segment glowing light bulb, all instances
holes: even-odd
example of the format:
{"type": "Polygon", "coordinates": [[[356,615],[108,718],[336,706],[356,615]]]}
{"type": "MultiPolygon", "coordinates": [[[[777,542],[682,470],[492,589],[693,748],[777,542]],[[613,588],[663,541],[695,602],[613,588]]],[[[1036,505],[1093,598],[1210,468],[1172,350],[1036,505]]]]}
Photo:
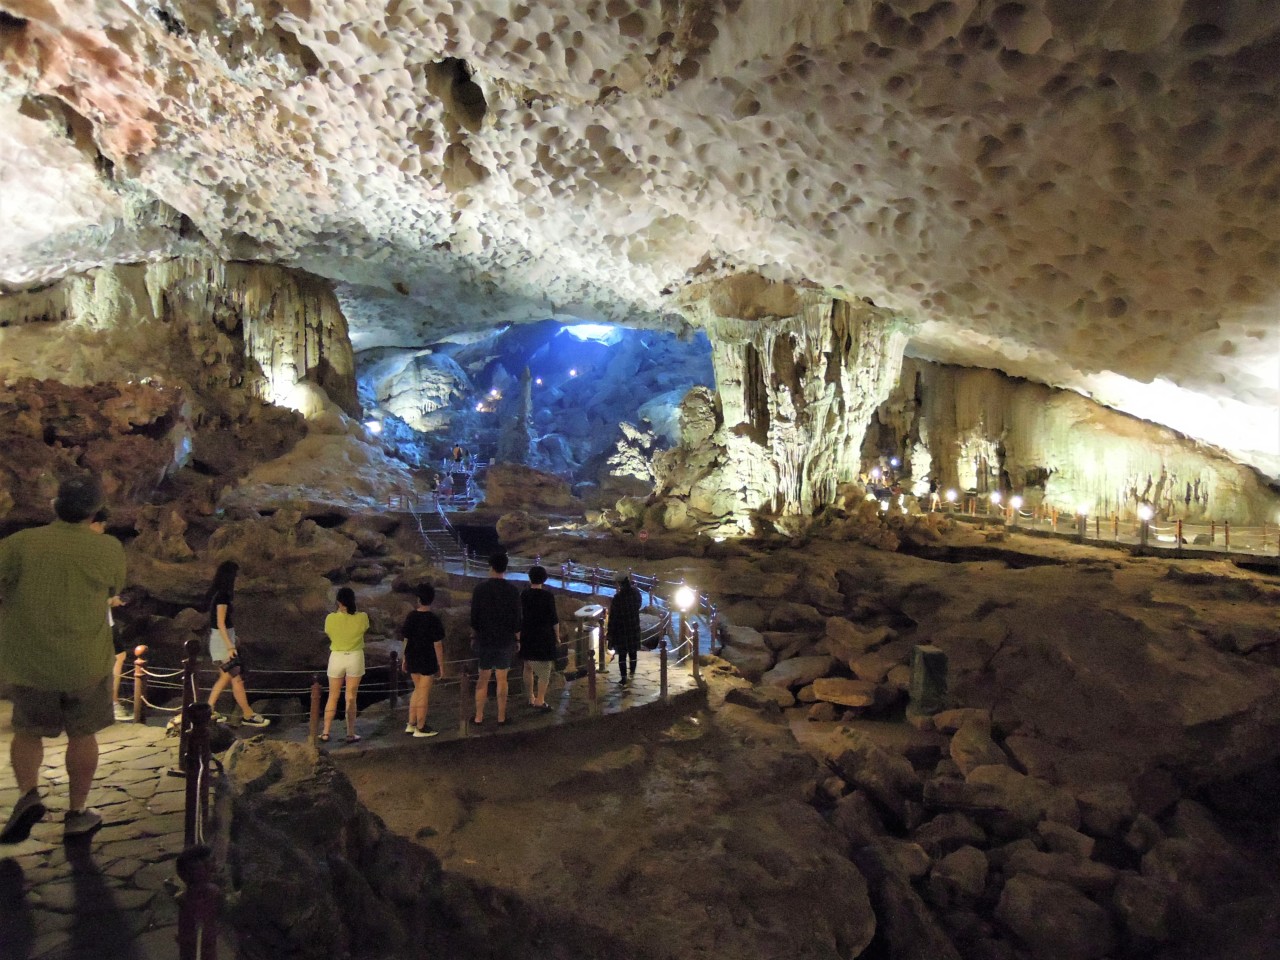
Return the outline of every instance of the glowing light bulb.
{"type": "Polygon", "coordinates": [[[1077,515],[1083,517],[1088,515],[1090,507],[1087,505],[1082,504],[1077,507],[1076,511],[1077,515]]]}
{"type": "Polygon", "coordinates": [[[890,465],[895,468],[900,466],[900,461],[898,458],[894,457],[890,459],[890,465]]]}
{"type": "Polygon", "coordinates": [[[485,408],[483,402],[477,403],[475,408],[477,412],[483,412],[485,408]]]}
{"type": "Polygon", "coordinates": [[[955,503],[959,495],[955,489],[948,489],[945,494],[945,499],[950,503],[955,503]]]}
{"type": "Polygon", "coordinates": [[[990,502],[994,505],[999,505],[1002,500],[1002,496],[999,491],[994,491],[989,495],[990,502]]]}
{"type": "Polygon", "coordinates": [[[1148,503],[1141,503],[1137,509],[1137,516],[1144,522],[1148,522],[1154,517],[1154,510],[1148,503]]]}
{"type": "Polygon", "coordinates": [[[878,479],[881,475],[881,471],[879,467],[873,467],[869,475],[874,479],[878,479]]]}
{"type": "Polygon", "coordinates": [[[377,435],[382,432],[383,426],[381,422],[376,420],[365,421],[365,428],[372,434],[377,435]]]}
{"type": "Polygon", "coordinates": [[[493,398],[498,398],[501,396],[500,392],[496,387],[490,390],[489,396],[493,398]]]}
{"type": "Polygon", "coordinates": [[[1016,510],[1020,509],[1023,503],[1023,497],[1015,495],[1010,500],[1010,506],[1016,510]]]}
{"type": "Polygon", "coordinates": [[[886,512],[889,510],[890,504],[888,500],[880,500],[880,509],[882,512],[886,512]]]}
{"type": "Polygon", "coordinates": [[[674,601],[678,609],[686,612],[693,607],[696,600],[696,594],[692,587],[687,585],[683,585],[677,589],[674,597],[674,601]]]}
{"type": "Polygon", "coordinates": [[[569,371],[569,375],[571,378],[577,376],[577,372],[576,368],[571,368],[569,371]]]}
{"type": "Polygon", "coordinates": [[[543,385],[543,381],[540,377],[535,379],[535,384],[539,386],[543,385]]]}

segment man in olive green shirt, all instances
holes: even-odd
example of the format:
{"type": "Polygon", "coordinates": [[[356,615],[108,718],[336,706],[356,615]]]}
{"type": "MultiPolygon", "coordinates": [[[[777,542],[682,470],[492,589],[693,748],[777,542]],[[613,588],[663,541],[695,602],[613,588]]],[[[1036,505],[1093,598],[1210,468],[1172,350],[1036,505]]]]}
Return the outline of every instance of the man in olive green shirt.
{"type": "Polygon", "coordinates": [[[107,618],[107,601],[123,587],[125,574],[124,551],[117,539],[92,532],[88,523],[103,503],[103,491],[96,477],[77,477],[62,482],[53,506],[58,519],[47,526],[20,531],[0,542],[0,678],[14,704],[11,761],[21,796],[0,836],[0,843],[22,842],[46,812],[38,788],[44,738],[67,734],[66,765],[70,794],[63,835],[69,837],[90,833],[101,824],[101,815],[85,806],[98,761],[97,732],[113,723],[110,683],[114,650],[107,618]]]}

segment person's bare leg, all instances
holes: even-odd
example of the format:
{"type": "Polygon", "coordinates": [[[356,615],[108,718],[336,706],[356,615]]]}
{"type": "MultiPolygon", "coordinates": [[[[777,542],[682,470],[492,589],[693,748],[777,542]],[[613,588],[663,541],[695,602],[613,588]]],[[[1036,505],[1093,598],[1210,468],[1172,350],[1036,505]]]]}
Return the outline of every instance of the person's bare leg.
{"type": "Polygon", "coordinates": [[[10,757],[20,797],[38,786],[40,769],[43,759],[43,739],[33,734],[15,731],[11,742],[10,757]]]}
{"type": "Polygon", "coordinates": [[[112,698],[114,703],[118,704],[121,681],[127,652],[123,651],[115,656],[113,671],[113,691],[112,698]]]}
{"type": "Polygon", "coordinates": [[[66,766],[69,782],[69,810],[76,812],[84,810],[98,762],[99,752],[96,735],[77,737],[69,737],[66,749],[66,766]]]}
{"type": "Polygon", "coordinates": [[[324,716],[324,724],[322,733],[326,737],[330,736],[332,726],[336,713],[339,698],[342,693],[344,678],[331,678],[329,680],[329,694],[326,704],[324,716]]]}
{"type": "Polygon", "coordinates": [[[217,701],[232,679],[229,674],[219,671],[219,675],[210,691],[208,702],[209,706],[216,709],[217,701]]]}
{"type": "Polygon", "coordinates": [[[419,722],[418,726],[420,727],[426,724],[429,712],[429,698],[433,679],[431,675],[422,675],[420,710],[419,722]]]}
{"type": "Polygon", "coordinates": [[[533,668],[531,662],[525,660],[523,671],[523,681],[528,696],[529,705],[536,706],[537,702],[533,668]]]}
{"type": "Polygon", "coordinates": [[[413,691],[410,699],[407,723],[414,728],[420,727],[424,719],[424,715],[421,709],[422,675],[418,674],[411,674],[413,685],[413,691]]]}
{"type": "Polygon", "coordinates": [[[492,670],[479,670],[477,680],[475,694],[475,723],[483,723],[485,708],[487,702],[488,684],[492,670]]]}
{"type": "Polygon", "coordinates": [[[508,696],[508,670],[495,670],[497,681],[497,717],[498,723],[504,723],[506,718],[506,711],[508,696]]]}
{"type": "Polygon", "coordinates": [[[245,685],[242,677],[237,676],[232,679],[231,684],[235,701],[240,708],[242,712],[243,717],[247,718],[255,715],[254,711],[250,705],[247,696],[245,685]]]}
{"type": "Polygon", "coordinates": [[[348,676],[346,680],[345,693],[345,715],[348,737],[354,737],[356,733],[355,725],[358,712],[356,692],[361,678],[348,676]]]}

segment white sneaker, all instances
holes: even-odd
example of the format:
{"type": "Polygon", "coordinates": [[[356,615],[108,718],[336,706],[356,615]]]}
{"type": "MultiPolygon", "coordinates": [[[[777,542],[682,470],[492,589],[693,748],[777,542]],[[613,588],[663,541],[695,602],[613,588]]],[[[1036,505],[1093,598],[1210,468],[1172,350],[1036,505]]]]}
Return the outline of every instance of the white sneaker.
{"type": "Polygon", "coordinates": [[[271,724],[271,720],[261,715],[256,715],[249,717],[243,717],[240,725],[258,728],[263,728],[267,727],[271,724]]]}
{"type": "Polygon", "coordinates": [[[116,721],[132,721],[133,717],[132,710],[128,708],[119,702],[113,702],[113,716],[116,721]]]}
{"type": "Polygon", "coordinates": [[[417,729],[414,725],[410,724],[406,724],[404,732],[406,734],[412,734],[416,733],[417,729]]]}
{"type": "Polygon", "coordinates": [[[420,729],[415,729],[412,735],[416,738],[426,738],[433,737],[438,735],[438,731],[436,731],[428,725],[424,724],[420,729]]]}

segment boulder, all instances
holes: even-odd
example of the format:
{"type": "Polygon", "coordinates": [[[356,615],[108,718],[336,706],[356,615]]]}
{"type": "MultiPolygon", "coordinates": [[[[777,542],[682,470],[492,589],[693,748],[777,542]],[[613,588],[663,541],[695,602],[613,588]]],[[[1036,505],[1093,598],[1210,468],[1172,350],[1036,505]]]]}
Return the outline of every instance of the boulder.
{"type": "Polygon", "coordinates": [[[958,787],[955,781],[933,779],[925,786],[925,800],[939,805],[967,807],[972,811],[992,811],[1007,814],[1014,829],[1032,830],[1039,821],[1047,819],[1075,828],[1079,826],[1079,810],[1073,797],[1046,781],[1025,775],[1003,765],[988,765],[974,768],[958,787]]]}
{"type": "Polygon", "coordinates": [[[843,617],[831,617],[826,619],[824,636],[830,653],[846,664],[850,664],[859,657],[885,643],[895,635],[889,627],[882,627],[871,630],[865,630],[843,617]]]}
{"type": "Polygon", "coordinates": [[[827,656],[810,656],[795,658],[781,662],[763,675],[761,682],[767,685],[779,686],[791,689],[802,687],[812,683],[819,678],[827,676],[835,664],[834,658],[827,656]]]}
{"type": "Polygon", "coordinates": [[[911,819],[907,804],[919,799],[921,788],[919,779],[911,765],[904,757],[879,747],[866,735],[844,728],[832,732],[822,746],[822,755],[828,765],[850,784],[865,791],[903,825],[911,819]]]}
{"type": "Polygon", "coordinates": [[[1096,843],[1094,838],[1064,825],[1050,821],[1042,821],[1037,825],[1036,832],[1045,848],[1050,851],[1069,854],[1078,859],[1087,860],[1092,858],[1096,843]]]}
{"type": "Polygon", "coordinates": [[[873,840],[872,844],[883,857],[883,862],[905,880],[918,880],[928,874],[933,861],[927,852],[917,843],[890,836],[882,836],[873,840]]]}
{"type": "Polygon", "coordinates": [[[987,856],[975,847],[966,845],[959,848],[935,863],[929,877],[928,891],[931,902],[940,907],[970,906],[980,898],[985,888],[988,870],[987,856]]]}
{"type": "Polygon", "coordinates": [[[1013,877],[1005,883],[995,914],[996,920],[1025,946],[1037,960],[1097,960],[1111,952],[1114,942],[1110,918],[1102,908],[1072,887],[1062,883],[1025,874],[1013,877]]]}
{"type": "Polygon", "coordinates": [[[1008,875],[1030,874],[1041,878],[1065,883],[1088,894],[1096,894],[1110,891],[1117,881],[1117,870],[1104,864],[1078,858],[1068,853],[1049,853],[1032,850],[1019,850],[1008,858],[1004,865],[1004,872],[1008,875]]]}
{"type": "Polygon", "coordinates": [[[912,887],[910,881],[902,877],[894,864],[877,845],[869,845],[855,852],[854,860],[863,876],[867,879],[878,925],[877,935],[883,940],[885,956],[934,960],[961,960],[961,956],[941,925],[912,887]]]}
{"type": "Polygon", "coordinates": [[[837,711],[834,705],[828,702],[818,702],[812,704],[806,714],[806,718],[812,722],[834,722],[837,718],[837,711]]]}
{"type": "Polygon", "coordinates": [[[827,677],[822,677],[813,681],[814,694],[820,700],[843,706],[859,708],[868,708],[876,705],[878,697],[878,689],[876,684],[861,680],[827,677]]]}
{"type": "Polygon", "coordinates": [[[724,644],[719,655],[733,665],[745,676],[753,680],[758,680],[774,665],[775,655],[766,645],[760,633],[752,628],[739,626],[728,626],[724,632],[724,644]]]}
{"type": "Polygon", "coordinates": [[[580,504],[573,496],[568,482],[557,476],[518,464],[504,463],[490,467],[485,478],[485,498],[487,506],[494,509],[517,510],[529,509],[568,512],[580,512],[580,504]]]}
{"type": "Polygon", "coordinates": [[[1115,888],[1111,903],[1113,908],[1131,937],[1160,942],[1170,939],[1172,922],[1176,915],[1178,900],[1176,885],[1171,882],[1127,873],[1120,876],[1115,888]]]}
{"type": "Polygon", "coordinates": [[[992,721],[990,710],[975,708],[955,708],[941,711],[933,715],[933,722],[936,729],[942,732],[951,734],[956,732],[963,726],[967,724],[976,724],[982,726],[989,734],[992,721]]]}
{"type": "Polygon", "coordinates": [[[952,737],[949,749],[950,758],[954,761],[961,772],[966,775],[978,767],[988,765],[1008,765],[1008,757],[990,736],[990,725],[979,720],[971,720],[960,727],[952,737]]]}
{"type": "Polygon", "coordinates": [[[849,841],[852,850],[872,842],[886,834],[885,826],[875,807],[865,793],[859,790],[854,790],[840,798],[831,814],[831,822],[838,832],[849,841]]]}
{"type": "Polygon", "coordinates": [[[794,602],[784,602],[775,605],[768,611],[766,625],[770,630],[787,632],[804,631],[822,631],[827,619],[812,606],[794,602]]]}
{"type": "Polygon", "coordinates": [[[515,547],[545,533],[549,525],[545,517],[520,510],[501,515],[496,524],[497,535],[502,544],[508,547],[515,547]]]}
{"type": "Polygon", "coordinates": [[[1080,812],[1082,829],[1096,837],[1120,837],[1133,820],[1136,813],[1136,805],[1127,788],[1122,783],[1099,783],[1075,793],[1080,812]]]}
{"type": "Polygon", "coordinates": [[[933,857],[941,857],[965,845],[981,846],[987,843],[986,831],[965,814],[958,812],[946,812],[938,815],[917,827],[912,834],[911,839],[933,857]]]}

